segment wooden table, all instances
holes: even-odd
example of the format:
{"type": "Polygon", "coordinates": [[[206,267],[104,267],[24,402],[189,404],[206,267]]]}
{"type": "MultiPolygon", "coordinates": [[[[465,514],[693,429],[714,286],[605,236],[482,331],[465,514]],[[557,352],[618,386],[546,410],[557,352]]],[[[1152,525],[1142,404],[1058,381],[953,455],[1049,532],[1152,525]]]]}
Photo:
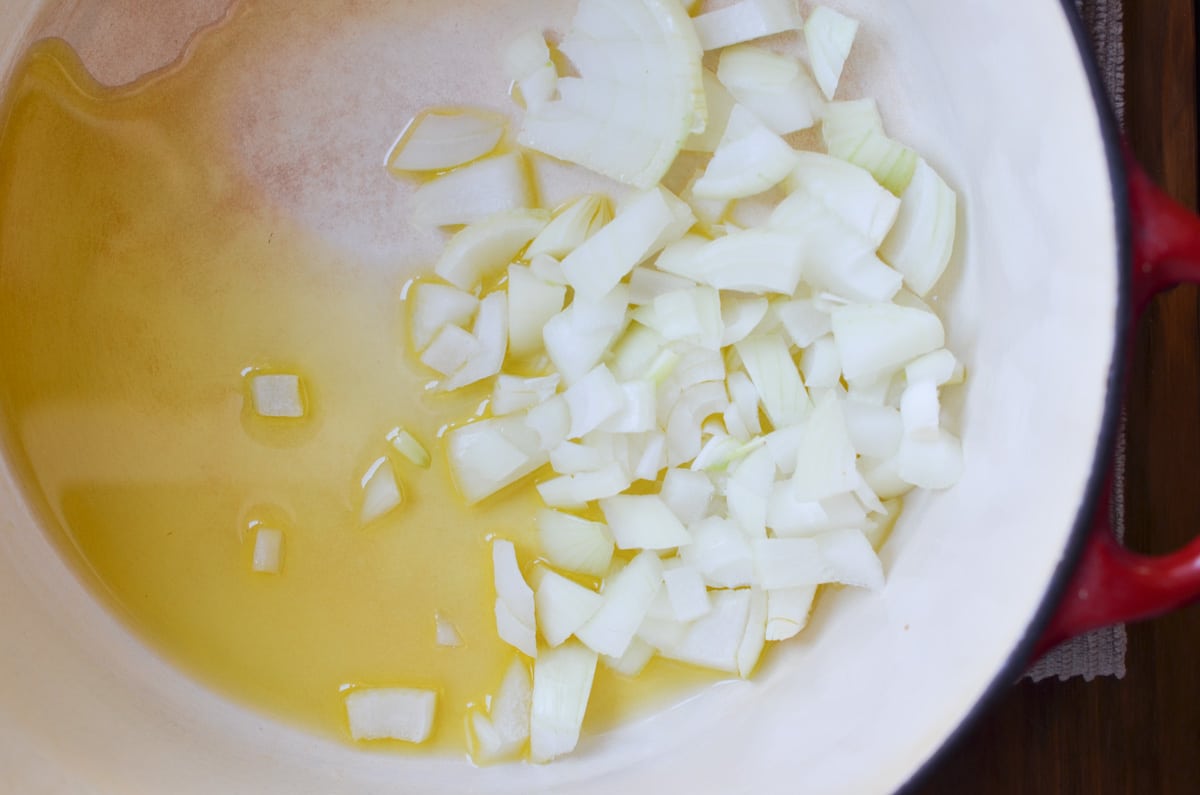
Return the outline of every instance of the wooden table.
{"type": "MultiPolygon", "coordinates": [[[[1196,607],[1130,629],[1126,679],[1017,684],[918,791],[924,795],[1014,793],[1175,795],[1200,793],[1200,608],[1196,607]]],[[[1130,546],[1145,552],[1163,552],[1176,548],[1200,532],[1200,291],[1185,286],[1161,298],[1146,315],[1136,343],[1137,359],[1130,381],[1127,509],[1130,546]]],[[[1151,175],[1175,197],[1195,209],[1197,204],[1197,0],[1126,0],[1127,84],[1127,132],[1133,147],[1151,175]]]]}

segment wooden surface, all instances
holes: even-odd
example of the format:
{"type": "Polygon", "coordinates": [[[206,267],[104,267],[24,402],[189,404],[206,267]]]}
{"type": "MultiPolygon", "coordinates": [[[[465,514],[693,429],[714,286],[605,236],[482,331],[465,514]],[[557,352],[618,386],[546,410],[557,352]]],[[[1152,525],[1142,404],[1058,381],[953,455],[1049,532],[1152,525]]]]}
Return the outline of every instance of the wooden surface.
{"type": "MultiPolygon", "coordinates": [[[[1130,629],[1126,679],[1017,684],[918,791],[924,795],[1015,793],[1179,795],[1200,792],[1200,606],[1130,629]]],[[[1129,543],[1142,552],[1161,552],[1176,548],[1200,532],[1200,291],[1182,288],[1160,298],[1146,315],[1136,341],[1136,364],[1130,378],[1127,499],[1129,543]]],[[[1177,199],[1197,208],[1196,0],[1126,0],[1127,84],[1127,131],[1133,147],[1151,175],[1177,199]]]]}

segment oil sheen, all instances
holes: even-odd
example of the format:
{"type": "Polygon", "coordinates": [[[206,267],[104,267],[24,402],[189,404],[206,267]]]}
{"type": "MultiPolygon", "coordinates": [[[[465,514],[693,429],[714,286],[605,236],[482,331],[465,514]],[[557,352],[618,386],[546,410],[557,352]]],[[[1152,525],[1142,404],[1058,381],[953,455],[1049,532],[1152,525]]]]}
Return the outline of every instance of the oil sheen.
{"type": "MultiPolygon", "coordinates": [[[[474,415],[487,390],[446,397],[432,395],[406,343],[402,290],[412,273],[358,263],[359,252],[318,231],[248,176],[223,119],[240,82],[229,77],[260,19],[239,14],[202,36],[180,64],[118,90],[97,85],[68,45],[53,39],[35,44],[12,78],[0,119],[0,386],[10,454],[25,472],[29,497],[42,505],[47,530],[91,587],[147,645],[224,696],[317,733],[349,740],[341,688],[394,685],[434,688],[441,693],[434,736],[425,748],[462,751],[466,710],[496,688],[515,652],[498,639],[494,626],[489,537],[512,538],[526,564],[536,559],[532,520],[540,504],[528,481],[474,507],[455,494],[440,443],[440,428],[474,415]],[[385,434],[402,424],[433,452],[433,467],[422,471],[391,452],[405,498],[400,510],[368,527],[359,526],[360,478],[373,461],[390,453],[385,434]],[[266,420],[247,410],[243,372],[249,368],[299,373],[305,381],[310,413],[302,420],[266,420]],[[285,533],[283,572],[256,575],[250,567],[255,523],[277,527],[285,533]],[[435,645],[435,610],[453,621],[466,642],[460,649],[435,645]]],[[[692,693],[713,675],[657,660],[636,682],[600,670],[584,730],[593,734],[692,693]]],[[[379,180],[389,180],[381,159],[391,141],[379,140],[379,180]]]]}

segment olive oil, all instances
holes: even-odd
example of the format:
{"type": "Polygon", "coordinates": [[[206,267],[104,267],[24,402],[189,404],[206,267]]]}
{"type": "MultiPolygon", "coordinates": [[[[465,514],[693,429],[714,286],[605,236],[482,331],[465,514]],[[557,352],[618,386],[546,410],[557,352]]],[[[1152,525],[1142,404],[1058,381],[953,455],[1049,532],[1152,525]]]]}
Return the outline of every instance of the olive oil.
{"type": "MultiPolygon", "coordinates": [[[[436,396],[407,346],[401,295],[413,269],[381,266],[264,190],[236,146],[245,129],[227,125],[230,97],[248,89],[241,49],[269,40],[266,14],[236,14],[204,35],[181,64],[119,90],[98,85],[64,42],[36,43],[14,75],[0,115],[0,390],[10,455],[24,462],[30,495],[46,507],[45,525],[85,579],[148,645],[221,694],[312,731],[349,740],[341,693],[345,686],[397,685],[437,689],[440,697],[434,736],[425,748],[461,751],[467,710],[496,688],[515,652],[495,635],[489,538],[511,538],[527,565],[537,558],[533,520],[540,503],[528,480],[474,507],[455,494],[440,437],[446,427],[474,415],[488,394],[484,387],[436,396]],[[304,418],[262,418],[247,409],[244,372],[296,373],[304,379],[304,418]],[[358,523],[362,475],[381,455],[390,457],[405,497],[394,513],[364,528],[358,523]],[[283,531],[283,565],[279,575],[252,572],[254,527],[283,531]],[[386,435],[402,424],[433,454],[432,467],[421,470],[395,452],[386,435]],[[435,645],[435,611],[452,621],[466,643],[458,649],[435,645]]],[[[711,674],[656,660],[637,682],[600,671],[584,732],[602,731],[715,680],[711,674]]],[[[390,141],[379,140],[378,180],[393,180],[381,161],[390,141]]]]}

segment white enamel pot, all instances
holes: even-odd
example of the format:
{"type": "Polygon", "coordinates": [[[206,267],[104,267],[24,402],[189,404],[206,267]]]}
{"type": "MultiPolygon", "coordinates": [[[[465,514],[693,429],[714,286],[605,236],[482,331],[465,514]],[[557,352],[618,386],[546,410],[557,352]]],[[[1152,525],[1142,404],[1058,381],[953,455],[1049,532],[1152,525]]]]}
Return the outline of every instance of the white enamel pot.
{"type": "MultiPolygon", "coordinates": [[[[308,735],[224,700],[170,667],[93,599],[42,531],[43,513],[21,483],[11,456],[0,463],[0,794],[131,795],[446,793],[885,793],[909,786],[966,724],[1020,674],[1037,648],[1106,622],[1146,616],[1188,601],[1198,592],[1194,550],[1164,561],[1137,559],[1090,530],[1105,484],[1120,396],[1125,333],[1131,314],[1154,290],[1190,276],[1183,264],[1195,229],[1126,163],[1073,7],[1058,0],[846,0],[832,3],[865,21],[853,80],[885,105],[894,134],[928,156],[961,195],[960,241],[942,304],[949,337],[971,371],[958,411],[968,464],[961,483],[947,492],[913,497],[883,555],[889,583],[880,594],[841,591],[823,602],[812,627],[797,641],[775,651],[754,681],[716,687],[672,710],[582,742],[578,754],[552,765],[475,769],[461,759],[371,754],[308,735]],[[1143,282],[1130,284],[1136,242],[1143,282]],[[1135,233],[1132,214],[1146,216],[1135,233]]],[[[25,46],[43,35],[61,35],[73,44],[101,79],[122,83],[174,60],[194,31],[222,16],[226,0],[160,3],[143,0],[6,0],[0,7],[0,80],[7,80],[25,46]]],[[[496,64],[496,42],[539,14],[567,20],[572,4],[561,0],[394,0],[414,21],[377,54],[379,69],[422,68],[402,98],[404,115],[451,97],[471,102],[470,77],[496,64]]],[[[355,26],[336,23],[373,5],[366,0],[302,12],[332,21],[319,52],[336,52],[355,26]]]]}

